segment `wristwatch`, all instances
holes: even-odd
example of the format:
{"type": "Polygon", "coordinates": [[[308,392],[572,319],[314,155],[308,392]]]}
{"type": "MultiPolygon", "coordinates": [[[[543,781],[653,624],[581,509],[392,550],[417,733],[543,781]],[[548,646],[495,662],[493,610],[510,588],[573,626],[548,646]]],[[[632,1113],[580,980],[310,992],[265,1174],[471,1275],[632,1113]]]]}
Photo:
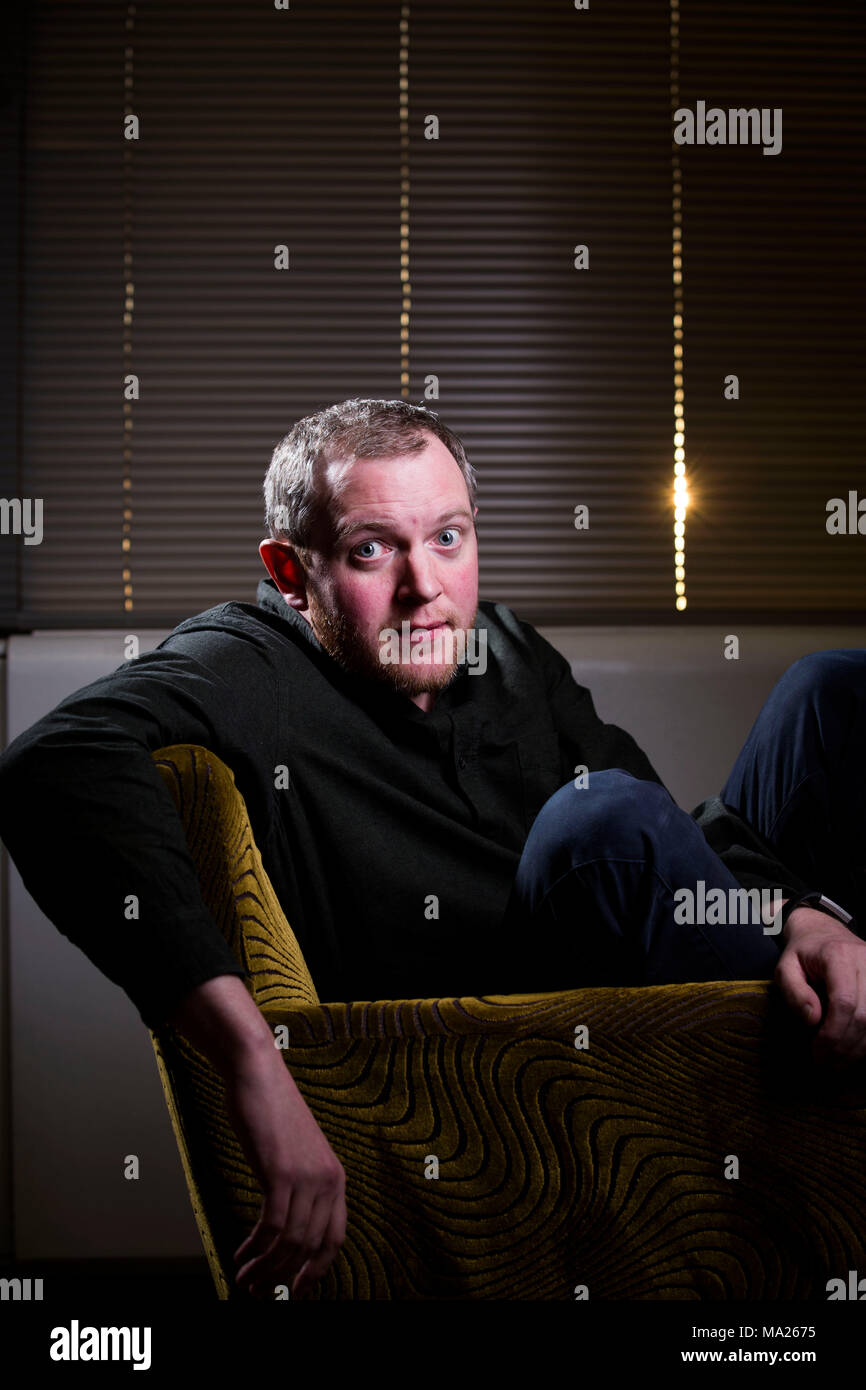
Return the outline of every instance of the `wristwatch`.
{"type": "Polygon", "coordinates": [[[798,907],[807,904],[834,917],[845,925],[849,925],[853,920],[853,916],[838,904],[817,890],[808,890],[800,895],[790,899],[785,903],[781,911],[780,929],[783,929],[792,911],[798,907]]]}

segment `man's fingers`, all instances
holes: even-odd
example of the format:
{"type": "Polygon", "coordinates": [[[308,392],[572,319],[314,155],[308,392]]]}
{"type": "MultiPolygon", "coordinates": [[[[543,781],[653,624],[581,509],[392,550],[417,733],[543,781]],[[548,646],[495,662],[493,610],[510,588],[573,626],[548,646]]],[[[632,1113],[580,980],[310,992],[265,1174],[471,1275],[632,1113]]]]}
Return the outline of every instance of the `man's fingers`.
{"type": "Polygon", "coordinates": [[[792,951],[785,951],[780,958],[775,974],[776,981],[787,1004],[809,1025],[815,1025],[821,1020],[822,1006],[819,996],[809,983],[798,956],[792,951]]]}
{"type": "Polygon", "coordinates": [[[308,1184],[294,1190],[286,1223],[278,1238],[261,1256],[247,1267],[247,1272],[240,1271],[238,1278],[263,1296],[270,1297],[276,1283],[290,1283],[299,1271],[310,1254],[311,1245],[308,1233],[311,1215],[314,1205],[312,1191],[308,1184]]]}
{"type": "Polygon", "coordinates": [[[234,1259],[237,1266],[236,1282],[244,1283],[251,1268],[272,1250],[282,1235],[287,1221],[292,1193],[289,1191],[278,1199],[274,1194],[268,1194],[264,1200],[259,1220],[253,1230],[235,1253],[234,1259]]]}
{"type": "Polygon", "coordinates": [[[293,1282],[291,1291],[293,1295],[305,1288],[323,1272],[335,1252],[324,1249],[328,1235],[332,1213],[337,1201],[331,1194],[323,1194],[313,1208],[304,1243],[305,1260],[300,1269],[292,1270],[293,1282]],[[327,1256],[321,1271],[318,1270],[324,1256],[327,1256]]]}
{"type": "Polygon", "coordinates": [[[342,1199],[342,1193],[335,1194],[326,1192],[321,1194],[318,1200],[314,1205],[311,1212],[305,1239],[305,1247],[310,1258],[318,1257],[321,1248],[327,1238],[333,1214],[342,1199]]]}
{"type": "Polygon", "coordinates": [[[280,1204],[264,1207],[259,1223],[235,1254],[237,1269],[236,1283],[257,1296],[270,1297],[274,1286],[279,1283],[290,1283],[301,1275],[303,1287],[321,1276],[329,1266],[345,1236],[346,1214],[343,1184],[339,1183],[337,1191],[322,1191],[314,1198],[314,1187],[301,1184],[292,1194],[284,1223],[280,1226],[278,1216],[280,1204]]]}
{"type": "Polygon", "coordinates": [[[345,1240],[346,1222],[346,1209],[344,1200],[340,1199],[333,1204],[320,1249],[311,1257],[306,1266],[299,1273],[291,1293],[297,1294],[305,1291],[325,1273],[345,1240]]]}
{"type": "Polygon", "coordinates": [[[856,1060],[866,1053],[866,981],[863,974],[844,952],[828,952],[826,959],[826,978],[828,1005],[825,1018],[816,1038],[816,1054],[841,1057],[847,1060],[856,1060]]]}
{"type": "Polygon", "coordinates": [[[814,953],[790,948],[783,953],[776,970],[776,980],[788,1004],[810,1026],[820,1025],[814,1039],[813,1047],[815,1060],[848,1064],[866,1057],[866,971],[861,962],[859,944],[853,951],[847,942],[836,942],[821,945],[814,953]],[[826,1006],[809,981],[807,970],[826,996],[826,1006]]]}

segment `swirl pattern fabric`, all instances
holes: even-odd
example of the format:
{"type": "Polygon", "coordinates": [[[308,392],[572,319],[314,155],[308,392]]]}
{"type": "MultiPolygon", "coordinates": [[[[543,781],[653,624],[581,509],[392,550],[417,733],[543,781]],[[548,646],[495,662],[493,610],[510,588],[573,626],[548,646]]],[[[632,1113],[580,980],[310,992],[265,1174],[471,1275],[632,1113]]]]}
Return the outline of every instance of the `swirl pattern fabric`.
{"type": "MultiPolygon", "coordinates": [[[[826,1298],[827,1280],[866,1270],[866,1081],[862,1067],[831,1080],[811,1068],[807,1040],[764,982],[726,982],[466,998],[322,1003],[262,865],[231,771],[205,748],[181,744],[153,754],[181,814],[207,906],[252,978],[253,997],[285,1046],[285,1061],[347,1173],[347,1240],[326,1276],[306,1297],[324,1299],[764,1300],[826,1298]]],[[[234,1298],[232,1253],[257,1221],[262,1194],[227,1120],[219,1075],[187,1041],[167,1027],[151,1035],[192,1203],[219,1298],[234,1298]]]]}

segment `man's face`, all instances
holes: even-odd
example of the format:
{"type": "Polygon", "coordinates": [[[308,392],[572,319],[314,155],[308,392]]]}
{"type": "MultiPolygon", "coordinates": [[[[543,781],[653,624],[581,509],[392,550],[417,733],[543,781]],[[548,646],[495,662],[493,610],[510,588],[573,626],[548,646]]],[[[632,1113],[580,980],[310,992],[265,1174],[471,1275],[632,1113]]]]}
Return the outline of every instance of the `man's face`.
{"type": "Polygon", "coordinates": [[[435,436],[429,434],[423,452],[391,459],[328,463],[320,479],[327,510],[316,533],[311,568],[306,577],[307,610],[303,610],[323,648],[349,669],[386,682],[410,696],[423,710],[431,709],[436,693],[452,680],[465,645],[449,639],[473,626],[477,613],[478,587],[477,546],[472,509],[465,480],[448,448],[435,436]],[[382,662],[385,635],[390,631],[405,637],[404,621],[409,623],[409,644],[402,640],[399,660],[392,640],[389,662],[382,662]]]}

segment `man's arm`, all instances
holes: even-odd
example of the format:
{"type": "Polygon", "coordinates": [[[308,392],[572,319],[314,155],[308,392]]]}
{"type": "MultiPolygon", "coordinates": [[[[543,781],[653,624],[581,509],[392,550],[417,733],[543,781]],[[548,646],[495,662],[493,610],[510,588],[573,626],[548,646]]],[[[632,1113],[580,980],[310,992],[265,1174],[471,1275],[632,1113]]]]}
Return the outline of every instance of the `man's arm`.
{"type": "Polygon", "coordinates": [[[74,693],[13,741],[0,760],[0,833],[31,895],[53,923],[88,955],[96,966],[124,989],[149,1027],[169,1021],[209,1058],[224,1077],[229,1117],[265,1192],[260,1221],[236,1254],[237,1282],[256,1293],[271,1292],[276,1278],[300,1272],[306,1284],[327,1268],[345,1231],[344,1173],[306,1106],[261,1014],[239,976],[245,975],[207,910],[176,807],[150,755],[156,748],[175,743],[200,743],[226,759],[236,772],[256,766],[272,776],[279,733],[277,683],[267,652],[254,633],[193,631],[172,636],[158,648],[74,693]]]}
{"type": "Polygon", "coordinates": [[[346,1238],[345,1171],[301,1095],[264,1018],[239,978],[227,976],[211,979],[190,992],[168,1021],[210,1060],[224,1080],[227,1111],[242,1148],[263,1188],[264,1200],[257,1226],[235,1252],[235,1282],[257,1297],[272,1297],[275,1284],[289,1282],[292,1294],[298,1294],[325,1273],[346,1238]]]}
{"type": "Polygon", "coordinates": [[[13,741],[0,759],[0,833],[30,893],[51,921],[90,957],[99,969],[126,991],[148,1026],[162,1022],[169,1008],[199,983],[218,974],[244,974],[206,908],[177,809],[151,757],[156,747],[183,742],[202,744],[235,761],[271,760],[278,718],[272,670],[253,640],[195,631],[179,637],[73,693],[13,741]]]}

